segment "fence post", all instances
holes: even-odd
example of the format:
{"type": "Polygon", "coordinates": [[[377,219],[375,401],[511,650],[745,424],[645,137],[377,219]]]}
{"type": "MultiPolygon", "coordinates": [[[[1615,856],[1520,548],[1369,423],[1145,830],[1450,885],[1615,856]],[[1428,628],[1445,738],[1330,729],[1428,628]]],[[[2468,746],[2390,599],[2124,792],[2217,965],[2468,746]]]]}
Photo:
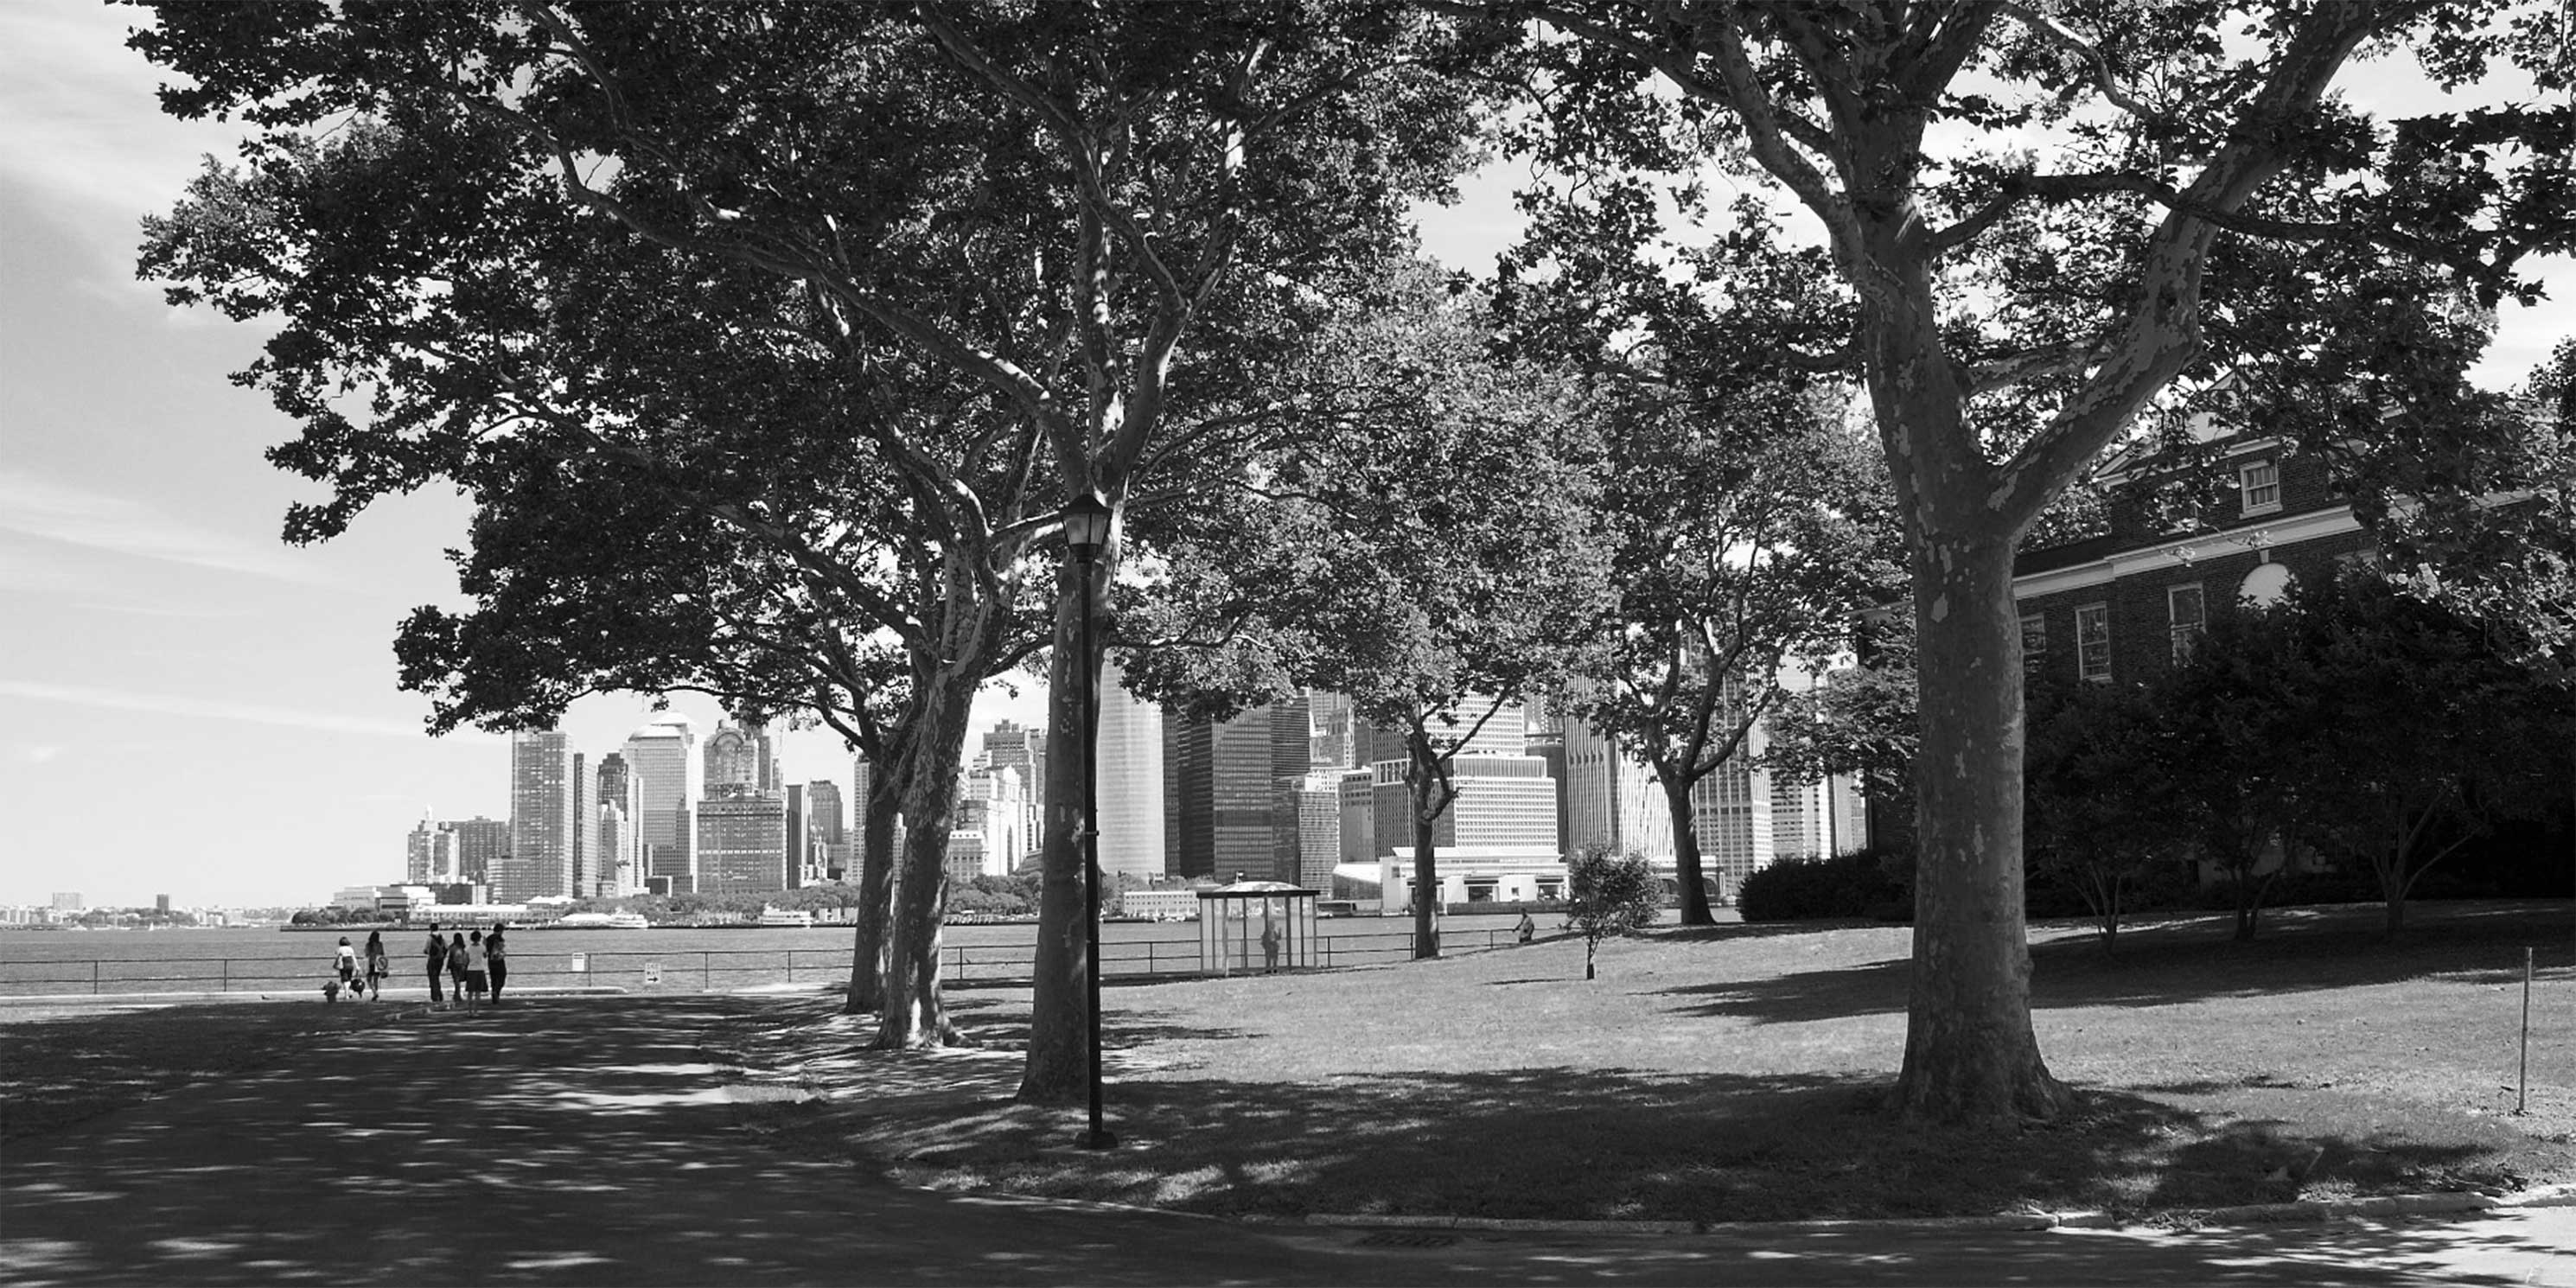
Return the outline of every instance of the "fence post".
{"type": "Polygon", "coordinates": [[[711,954],[707,951],[701,951],[702,964],[702,992],[711,991],[711,954]]]}
{"type": "Polygon", "coordinates": [[[2523,983],[2520,1052],[2518,1067],[2517,1100],[2516,1115],[2523,1115],[2527,1110],[2527,1080],[2530,1004],[2534,969],[2534,949],[2527,946],[2525,952],[2525,975],[2523,983]]]}
{"type": "Polygon", "coordinates": [[[92,959],[93,981],[93,995],[97,995],[100,990],[100,973],[99,968],[100,964],[98,960],[92,959]]]}
{"type": "Polygon", "coordinates": [[[221,991],[229,993],[229,958],[218,959],[222,974],[221,991]]]}

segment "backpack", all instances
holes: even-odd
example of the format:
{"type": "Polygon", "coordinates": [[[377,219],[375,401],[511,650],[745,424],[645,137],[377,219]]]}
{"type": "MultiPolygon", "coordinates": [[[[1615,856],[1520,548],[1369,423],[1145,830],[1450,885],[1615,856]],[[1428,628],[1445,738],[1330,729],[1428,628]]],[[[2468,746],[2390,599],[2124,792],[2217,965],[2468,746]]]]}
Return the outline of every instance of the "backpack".
{"type": "Polygon", "coordinates": [[[448,952],[446,941],[442,938],[434,936],[430,939],[426,954],[429,968],[434,971],[443,967],[448,952]]]}

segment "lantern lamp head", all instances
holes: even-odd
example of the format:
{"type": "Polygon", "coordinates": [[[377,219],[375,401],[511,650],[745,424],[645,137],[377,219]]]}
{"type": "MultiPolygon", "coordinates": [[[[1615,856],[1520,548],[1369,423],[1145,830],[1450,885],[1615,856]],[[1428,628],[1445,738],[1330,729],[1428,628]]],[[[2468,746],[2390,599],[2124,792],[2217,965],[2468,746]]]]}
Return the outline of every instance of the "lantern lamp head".
{"type": "Polygon", "coordinates": [[[1062,512],[1065,535],[1069,549],[1076,559],[1084,563],[1092,562],[1107,544],[1112,518],[1112,509],[1094,495],[1085,494],[1067,505],[1062,512]]]}

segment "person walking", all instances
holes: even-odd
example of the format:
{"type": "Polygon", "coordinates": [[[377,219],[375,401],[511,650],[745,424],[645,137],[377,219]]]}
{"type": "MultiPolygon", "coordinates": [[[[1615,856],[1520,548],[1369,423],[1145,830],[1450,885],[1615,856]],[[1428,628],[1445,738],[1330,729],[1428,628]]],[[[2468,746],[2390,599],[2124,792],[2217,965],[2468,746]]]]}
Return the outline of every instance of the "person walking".
{"type": "Polygon", "coordinates": [[[1525,910],[1522,914],[1516,928],[1518,943],[1526,945],[1533,941],[1535,930],[1535,923],[1531,915],[1525,910]]]}
{"type": "Polygon", "coordinates": [[[482,932],[478,930],[472,933],[466,949],[465,992],[471,1001],[478,1004],[485,998],[488,985],[488,956],[482,932]]]}
{"type": "Polygon", "coordinates": [[[447,948],[446,958],[450,981],[453,1002],[461,1006],[468,1001],[466,986],[468,975],[468,946],[465,932],[454,932],[447,948]]]}
{"type": "Polygon", "coordinates": [[[339,937],[336,953],[335,972],[342,989],[351,993],[354,1001],[359,989],[359,965],[355,949],[346,935],[339,937]]]}
{"type": "Polygon", "coordinates": [[[503,933],[506,927],[497,924],[484,941],[484,946],[491,1001],[496,1005],[500,1002],[507,975],[506,950],[503,933]]]}
{"type": "Polygon", "coordinates": [[[442,990],[442,978],[446,973],[447,944],[439,932],[439,925],[434,921],[429,924],[429,936],[425,953],[430,999],[434,1008],[444,1008],[445,1000],[442,990]]]}
{"type": "Polygon", "coordinates": [[[383,942],[381,930],[371,930],[362,957],[369,1000],[380,1000],[381,983],[390,973],[390,965],[383,942]]]}

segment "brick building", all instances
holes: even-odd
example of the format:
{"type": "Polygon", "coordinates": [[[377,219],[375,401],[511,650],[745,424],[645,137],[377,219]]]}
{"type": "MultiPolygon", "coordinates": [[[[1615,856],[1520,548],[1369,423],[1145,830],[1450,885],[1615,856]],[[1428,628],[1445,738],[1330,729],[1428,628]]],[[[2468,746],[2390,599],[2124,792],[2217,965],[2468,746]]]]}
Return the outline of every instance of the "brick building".
{"type": "Polygon", "coordinates": [[[2211,619],[2239,602],[2278,603],[2293,580],[2317,575],[2342,560],[2367,558],[2373,544],[2347,503],[2334,496],[2322,458],[2291,452],[2283,440],[2251,434],[2222,440],[2204,432],[2204,444],[2219,466],[2175,466],[2136,450],[2113,457],[2098,478],[2112,493],[2111,532],[2085,541],[2024,551],[2016,561],[2015,586],[2028,672],[2058,680],[2144,680],[2165,671],[2211,619]],[[2158,493],[2173,504],[2160,509],[2151,498],[2158,493]]]}

